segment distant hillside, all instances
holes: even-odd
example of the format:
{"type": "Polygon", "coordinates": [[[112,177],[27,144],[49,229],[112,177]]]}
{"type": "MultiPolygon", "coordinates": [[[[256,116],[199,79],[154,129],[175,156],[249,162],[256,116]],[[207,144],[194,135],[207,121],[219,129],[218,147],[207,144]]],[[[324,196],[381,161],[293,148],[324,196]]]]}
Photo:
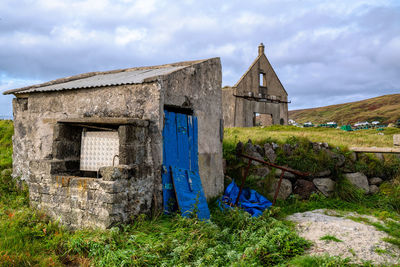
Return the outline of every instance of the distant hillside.
{"type": "Polygon", "coordinates": [[[289,119],[292,119],[299,123],[303,123],[309,121],[313,122],[314,124],[325,123],[330,121],[334,121],[341,125],[346,124],[350,124],[363,121],[379,121],[383,123],[391,123],[400,118],[400,94],[394,94],[390,95],[386,95],[360,101],[322,107],[289,111],[289,119]]]}

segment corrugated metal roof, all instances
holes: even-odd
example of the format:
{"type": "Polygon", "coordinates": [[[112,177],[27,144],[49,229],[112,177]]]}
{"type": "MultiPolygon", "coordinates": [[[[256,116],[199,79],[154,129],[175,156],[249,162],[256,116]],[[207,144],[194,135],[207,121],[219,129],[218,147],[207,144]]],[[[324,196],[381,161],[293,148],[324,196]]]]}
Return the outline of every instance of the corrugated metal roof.
{"type": "Polygon", "coordinates": [[[171,73],[180,69],[187,67],[188,66],[169,66],[161,68],[153,69],[147,69],[124,71],[115,73],[101,74],[95,75],[90,77],[78,79],[66,82],[40,87],[29,88],[25,90],[18,91],[17,94],[24,93],[67,90],[85,88],[101,87],[106,86],[143,83],[146,80],[171,73]]]}

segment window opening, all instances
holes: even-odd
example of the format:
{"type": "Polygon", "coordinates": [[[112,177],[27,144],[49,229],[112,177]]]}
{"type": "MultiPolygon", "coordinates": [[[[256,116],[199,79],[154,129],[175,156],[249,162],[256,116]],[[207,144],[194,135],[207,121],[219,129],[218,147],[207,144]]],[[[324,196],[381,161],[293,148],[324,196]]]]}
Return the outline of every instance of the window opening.
{"type": "Polygon", "coordinates": [[[100,167],[118,165],[119,161],[119,157],[115,157],[119,155],[119,137],[117,131],[88,131],[85,129],[83,129],[82,134],[81,148],[80,163],[80,171],[98,171],[100,167]]]}
{"type": "Polygon", "coordinates": [[[256,113],[254,113],[254,126],[268,126],[273,125],[273,123],[272,114],[256,113]]]}
{"type": "Polygon", "coordinates": [[[260,72],[259,75],[259,86],[264,87],[266,87],[265,74],[265,73],[260,72]]]}

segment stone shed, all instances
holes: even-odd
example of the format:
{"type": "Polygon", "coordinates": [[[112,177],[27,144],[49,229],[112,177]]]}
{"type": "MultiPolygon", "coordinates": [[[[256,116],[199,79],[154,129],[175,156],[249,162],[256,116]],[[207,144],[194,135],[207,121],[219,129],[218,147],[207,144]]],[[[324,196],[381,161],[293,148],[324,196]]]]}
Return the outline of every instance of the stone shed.
{"type": "Polygon", "coordinates": [[[264,52],[264,45],[261,43],[258,48],[258,56],[246,72],[233,87],[224,87],[222,91],[224,123],[225,127],[251,127],[255,126],[284,125],[288,125],[288,95],[266,56],[264,52]]]}
{"type": "Polygon", "coordinates": [[[167,210],[169,204],[165,196],[171,193],[172,185],[164,179],[172,165],[198,173],[207,199],[223,192],[222,149],[221,67],[219,57],[205,60],[177,63],[158,66],[133,68],[103,72],[93,72],[60,79],[37,85],[7,91],[3,94],[14,94],[13,105],[14,125],[13,148],[13,176],[26,181],[29,188],[31,205],[47,212],[51,217],[72,228],[89,227],[107,228],[116,223],[129,221],[140,213],[167,210]],[[170,132],[166,141],[166,124],[170,132]]]}

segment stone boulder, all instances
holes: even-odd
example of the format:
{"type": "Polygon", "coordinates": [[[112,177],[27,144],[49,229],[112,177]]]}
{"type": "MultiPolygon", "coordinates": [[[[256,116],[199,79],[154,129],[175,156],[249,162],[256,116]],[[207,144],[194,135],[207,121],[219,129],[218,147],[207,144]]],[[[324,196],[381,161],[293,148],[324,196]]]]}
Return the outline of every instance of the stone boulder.
{"type": "Polygon", "coordinates": [[[286,156],[292,156],[294,152],[294,148],[289,144],[284,144],[282,148],[286,156]]]}
{"type": "Polygon", "coordinates": [[[329,178],[315,178],[313,181],[314,184],[318,190],[326,196],[328,197],[329,196],[334,192],[335,186],[336,183],[331,179],[329,178]]]}
{"type": "MultiPolygon", "coordinates": [[[[295,178],[295,175],[287,171],[286,170],[283,177],[286,178],[291,179],[295,178]]],[[[280,169],[276,169],[275,172],[275,177],[280,177],[282,173],[282,170],[280,169]]]]}
{"type": "Polygon", "coordinates": [[[299,195],[300,198],[303,199],[308,199],[313,192],[317,192],[317,189],[313,182],[302,179],[298,179],[294,184],[293,193],[299,195]]]}
{"type": "Polygon", "coordinates": [[[369,184],[372,185],[380,185],[383,181],[384,180],[378,177],[374,177],[374,178],[369,179],[369,184]]]}
{"type": "Polygon", "coordinates": [[[255,169],[251,172],[255,175],[263,178],[269,174],[270,173],[270,169],[267,167],[260,167],[255,169]]]}
{"type": "MultiPolygon", "coordinates": [[[[255,158],[260,160],[264,160],[263,156],[259,154],[259,145],[258,147],[252,144],[251,140],[249,140],[244,146],[243,152],[247,155],[255,158]]],[[[262,164],[261,163],[254,161],[252,161],[252,165],[256,165],[255,166],[262,164]]]]}
{"type": "Polygon", "coordinates": [[[237,146],[236,147],[236,154],[240,154],[243,153],[244,148],[244,144],[242,142],[238,142],[237,146]]]}
{"type": "Polygon", "coordinates": [[[356,162],[357,160],[357,153],[353,151],[350,153],[350,158],[352,162],[356,162]]]}
{"type": "Polygon", "coordinates": [[[375,194],[379,192],[379,187],[375,185],[370,185],[369,188],[369,193],[371,194],[375,194]]]}
{"type": "Polygon", "coordinates": [[[258,145],[254,145],[254,146],[256,150],[260,155],[264,157],[264,149],[258,145]]]}
{"type": "Polygon", "coordinates": [[[314,152],[318,153],[321,149],[321,145],[320,144],[322,143],[317,143],[311,142],[312,148],[314,151],[314,152]]]}
{"type": "Polygon", "coordinates": [[[335,165],[337,167],[342,167],[345,163],[346,159],[345,156],[339,153],[336,153],[332,151],[327,149],[328,150],[325,150],[328,155],[336,162],[335,165]]]}
{"type": "MultiPolygon", "coordinates": [[[[282,179],[282,180],[279,192],[277,198],[278,199],[283,199],[281,200],[287,199],[292,192],[292,185],[290,181],[286,179],[282,179]]],[[[275,179],[271,187],[271,192],[268,193],[268,197],[271,202],[273,201],[274,195],[277,188],[278,187],[279,179],[275,179]]]]}
{"type": "Polygon", "coordinates": [[[266,143],[264,146],[264,154],[266,158],[267,158],[269,162],[274,163],[276,159],[276,157],[277,157],[274,149],[272,144],[266,143]]]}
{"type": "Polygon", "coordinates": [[[369,193],[369,185],[367,177],[362,173],[360,172],[356,172],[358,173],[348,173],[344,174],[344,177],[348,179],[352,185],[353,184],[356,187],[363,190],[365,193],[369,193]]]}
{"type": "Polygon", "coordinates": [[[275,150],[280,147],[279,146],[279,145],[273,142],[271,144],[273,149],[275,150]]]}
{"type": "Polygon", "coordinates": [[[314,177],[319,177],[317,178],[325,177],[329,177],[331,175],[331,171],[329,170],[323,170],[325,171],[321,171],[319,172],[314,174],[314,177]]]}

